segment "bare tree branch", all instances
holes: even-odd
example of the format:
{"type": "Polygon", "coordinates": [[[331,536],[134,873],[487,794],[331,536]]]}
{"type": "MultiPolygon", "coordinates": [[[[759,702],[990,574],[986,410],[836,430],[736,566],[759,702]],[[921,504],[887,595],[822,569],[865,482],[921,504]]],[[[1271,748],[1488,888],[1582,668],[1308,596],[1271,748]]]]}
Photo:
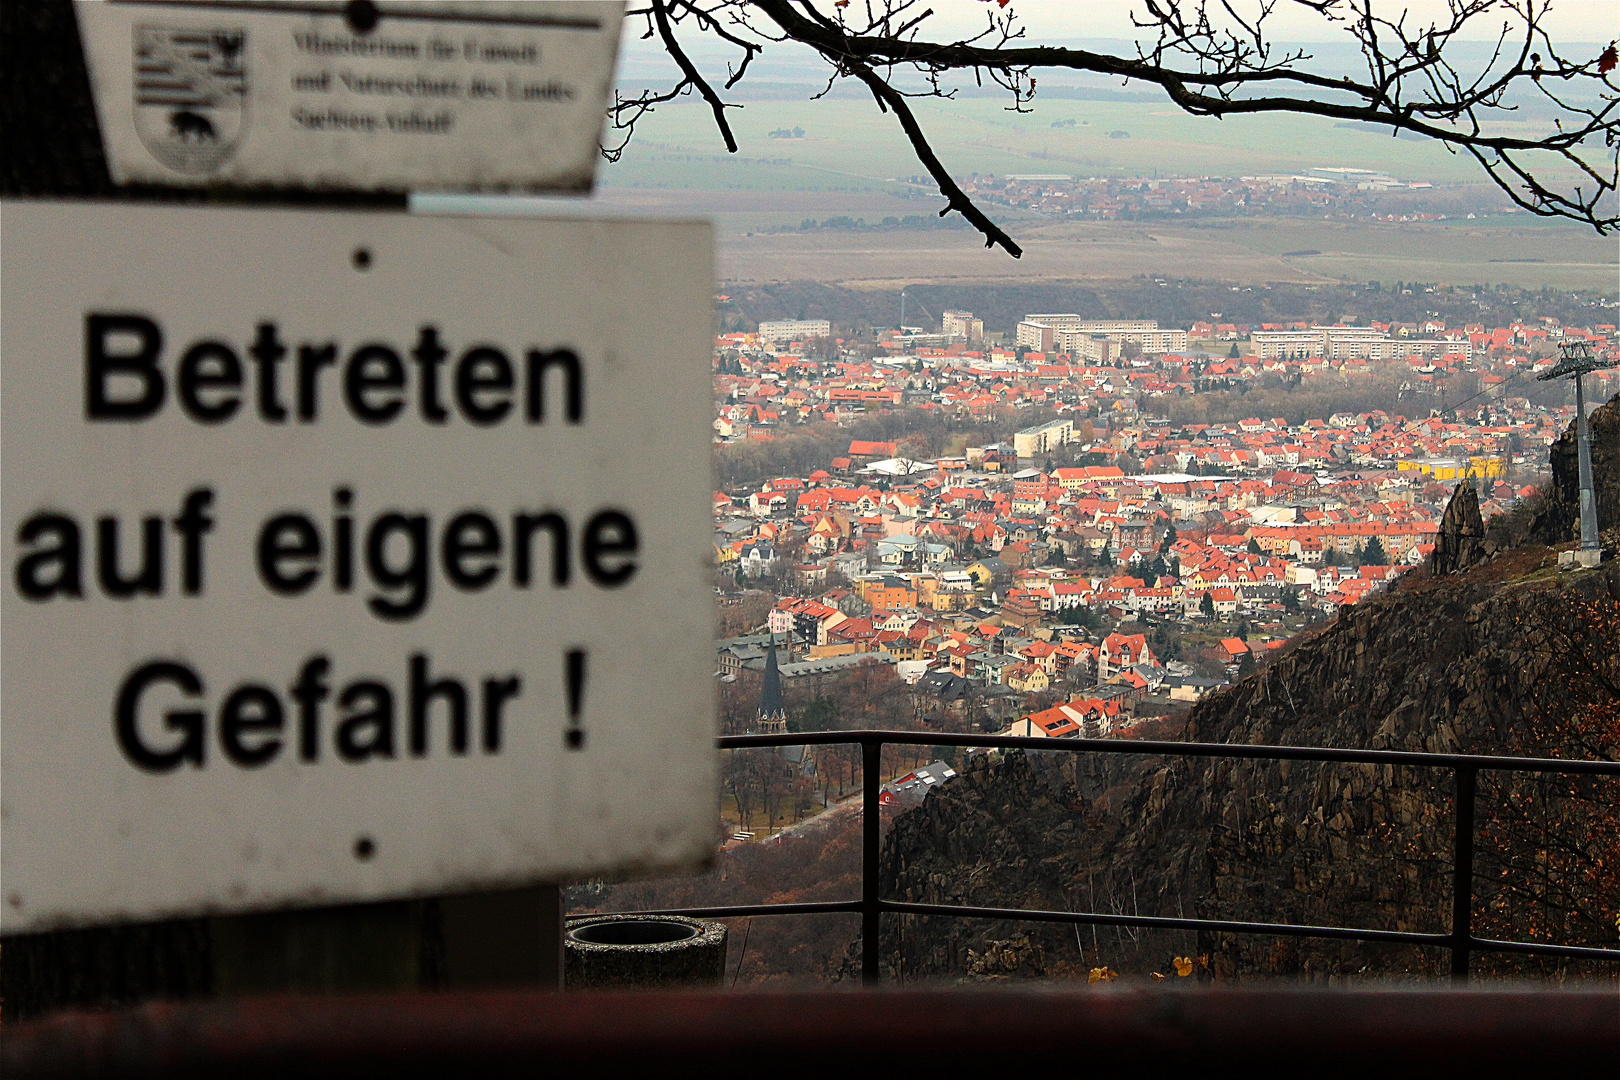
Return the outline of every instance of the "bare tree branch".
{"type": "MultiPolygon", "coordinates": [[[[676,39],[668,17],[667,0],[651,0],[651,10],[657,29],[666,49],[681,69],[685,82],[697,88],[699,92],[710,105],[717,125],[723,137],[729,152],[736,153],[738,146],[725,114],[726,106],[712,87],[699,73],[676,39]]],[[[752,58],[751,51],[746,57],[752,58]]]]}
{"type": "Polygon", "coordinates": [[[695,90],[707,101],[729,150],[737,149],[722,100],[677,41],[672,25],[684,18],[743,54],[724,87],[733,88],[766,43],[792,41],[811,47],[830,65],[829,88],[843,77],[861,80],[884,112],[892,112],[948,202],[941,214],[958,211],[988,239],[1017,257],[1019,246],[973,205],[941,161],[906,98],[951,96],[941,78],[959,72],[1007,89],[1013,110],[1026,111],[1035,93],[1036,68],[1098,73],[1156,85],[1182,110],[1201,117],[1285,113],[1367,123],[1421,135],[1470,158],[1516,205],[1535,214],[1578,221],[1604,234],[1620,226],[1615,197],[1620,184],[1620,98],[1614,43],[1594,57],[1563,56],[1542,26],[1551,0],[1447,0],[1444,14],[1426,23],[1369,0],[1291,0],[1355,43],[1367,70],[1356,78],[1321,69],[1304,50],[1279,50],[1265,25],[1281,0],[1144,0],[1132,19],[1142,34],[1134,56],[1025,44],[1023,28],[1001,0],[986,3],[986,29],[964,39],[931,42],[920,34],[933,12],[907,0],[838,0],[825,7],[812,0],[651,0],[636,12],[675,60],[682,78],[672,90],[621,100],[611,110],[614,128],[627,131],[654,106],[695,90]],[[1485,63],[1457,61],[1464,34],[1498,14],[1504,18],[1485,63]],[[1553,111],[1552,130],[1536,135],[1523,133],[1523,105],[1535,101],[1553,111]],[[900,73],[922,78],[920,91],[897,81],[900,73]]]}
{"type": "Polygon", "coordinates": [[[947,206],[939,211],[941,218],[954,209],[986,236],[986,247],[1000,246],[1016,259],[1022,256],[1022,248],[980,211],[956,183],[934,152],[904,97],[868,67],[860,62],[851,62],[848,70],[870,88],[880,107],[894,112],[903,130],[910,140],[917,155],[948,199],[947,206]]]}

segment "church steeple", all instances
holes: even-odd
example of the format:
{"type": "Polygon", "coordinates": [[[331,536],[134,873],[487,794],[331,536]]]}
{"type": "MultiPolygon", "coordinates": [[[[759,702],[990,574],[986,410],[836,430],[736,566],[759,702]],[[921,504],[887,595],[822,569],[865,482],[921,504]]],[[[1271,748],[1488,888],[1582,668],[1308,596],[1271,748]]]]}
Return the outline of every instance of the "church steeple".
{"type": "Polygon", "coordinates": [[[786,719],[781,686],[781,677],[778,665],[774,637],[772,633],[768,646],[756,727],[760,734],[786,734],[786,719]]]}

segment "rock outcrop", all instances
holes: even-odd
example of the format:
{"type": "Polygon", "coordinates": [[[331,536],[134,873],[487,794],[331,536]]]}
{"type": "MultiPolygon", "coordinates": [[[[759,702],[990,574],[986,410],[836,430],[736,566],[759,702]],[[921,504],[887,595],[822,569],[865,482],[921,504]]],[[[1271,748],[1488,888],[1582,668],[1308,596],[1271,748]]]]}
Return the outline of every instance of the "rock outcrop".
{"type": "Polygon", "coordinates": [[[1464,478],[1456,486],[1439,525],[1434,551],[1429,559],[1431,572],[1440,576],[1458,573],[1487,558],[1484,523],[1481,515],[1478,497],[1471,479],[1464,478]]]}
{"type": "MultiPolygon", "coordinates": [[[[1066,753],[1011,754],[993,762],[980,759],[896,822],[882,850],[881,885],[886,897],[919,902],[1187,916],[1444,932],[1449,920],[1452,779],[1447,773],[1373,766],[1179,758],[1078,759],[1066,753]]],[[[1559,625],[1581,601],[1620,602],[1620,566],[1562,577],[1542,567],[1551,554],[1539,548],[1511,553],[1456,577],[1420,581],[1342,612],[1338,621],[1253,676],[1196,706],[1186,730],[1188,740],[1427,751],[1511,752],[1539,687],[1558,687],[1561,677],[1545,641],[1526,627],[1559,625]],[[1503,580],[1517,558],[1517,576],[1503,580]]],[[[1278,974],[1331,978],[1357,973],[1411,976],[1441,974],[1448,959],[1443,950],[1314,939],[1282,939],[907,916],[885,940],[885,963],[907,978],[964,977],[991,956],[1018,955],[1020,968],[1060,977],[1107,965],[1128,973],[1166,972],[1172,956],[1211,954],[1211,970],[1224,976],[1278,974]]],[[[1490,908],[1490,867],[1481,862],[1481,909],[1490,908]]]]}
{"type": "MultiPolygon", "coordinates": [[[[1549,450],[1553,481],[1544,492],[1531,528],[1534,538],[1545,544],[1560,544],[1579,537],[1579,489],[1576,426],[1573,421],[1549,450]]],[[[1620,529],[1620,393],[1590,414],[1589,423],[1592,445],[1592,464],[1599,533],[1620,529]]]]}

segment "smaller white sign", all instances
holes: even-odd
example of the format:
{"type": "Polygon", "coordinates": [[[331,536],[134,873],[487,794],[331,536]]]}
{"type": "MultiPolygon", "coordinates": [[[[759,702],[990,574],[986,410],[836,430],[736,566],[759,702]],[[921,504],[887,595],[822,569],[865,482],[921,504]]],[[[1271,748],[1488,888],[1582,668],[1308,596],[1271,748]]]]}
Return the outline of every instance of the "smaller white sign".
{"type": "Polygon", "coordinates": [[[109,169],[115,182],[178,186],[267,185],[323,189],[588,192],[593,184],[603,121],[611,90],[623,5],[619,0],[574,0],[570,2],[242,3],[225,0],[79,0],[76,7],[109,169]]]}

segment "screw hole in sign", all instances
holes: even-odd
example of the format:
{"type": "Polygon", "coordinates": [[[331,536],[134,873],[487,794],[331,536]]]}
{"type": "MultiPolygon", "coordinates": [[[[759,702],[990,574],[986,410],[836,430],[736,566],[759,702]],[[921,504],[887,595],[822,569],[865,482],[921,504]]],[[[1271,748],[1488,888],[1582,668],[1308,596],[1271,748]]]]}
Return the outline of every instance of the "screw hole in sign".
{"type": "Polygon", "coordinates": [[[376,27],[380,16],[377,6],[372,0],[351,0],[344,7],[344,17],[351,30],[358,34],[367,34],[376,27]]]}
{"type": "Polygon", "coordinates": [[[369,269],[372,263],[372,256],[369,249],[361,247],[355,250],[352,256],[352,263],[357,270],[364,271],[369,269]]]}
{"type": "Polygon", "coordinates": [[[368,861],[373,857],[376,851],[376,844],[369,836],[362,836],[356,839],[354,846],[354,856],[361,861],[368,861]]]}

